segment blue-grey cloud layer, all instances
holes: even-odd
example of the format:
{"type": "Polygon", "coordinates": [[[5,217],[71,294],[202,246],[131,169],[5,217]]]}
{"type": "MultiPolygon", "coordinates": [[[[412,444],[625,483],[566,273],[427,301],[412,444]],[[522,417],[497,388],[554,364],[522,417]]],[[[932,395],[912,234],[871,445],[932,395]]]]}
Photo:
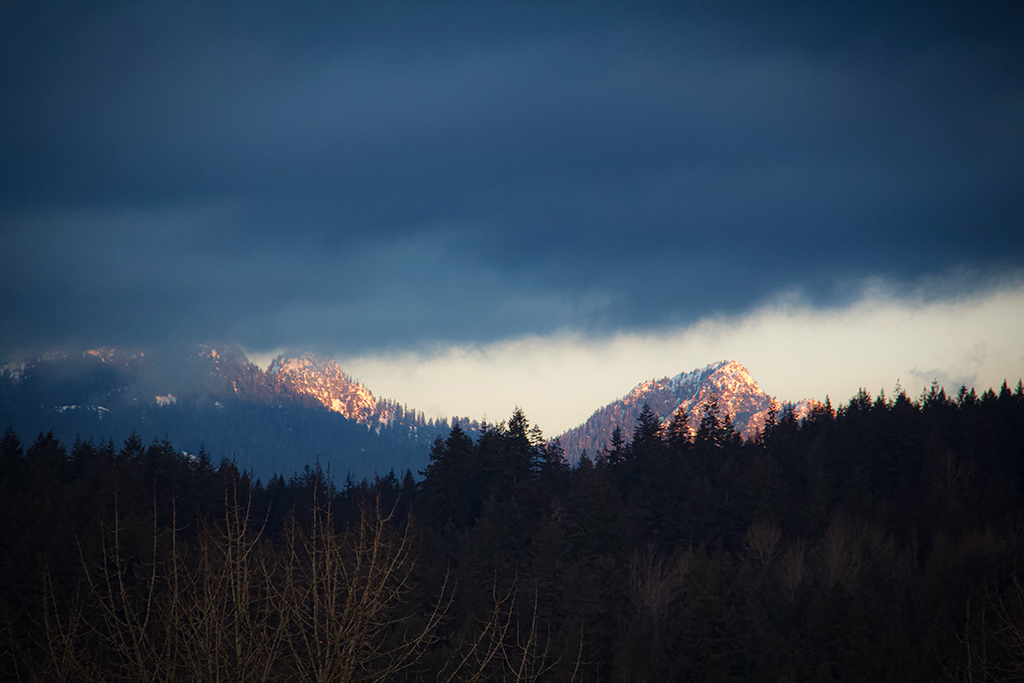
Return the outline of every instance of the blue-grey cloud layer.
{"type": "Polygon", "coordinates": [[[367,4],[362,10],[330,3],[89,5],[24,3],[0,6],[0,287],[0,351],[73,343],[147,344],[159,340],[231,339],[252,347],[315,346],[348,353],[434,341],[485,340],[568,327],[598,332],[687,322],[712,312],[745,310],[782,290],[798,290],[821,306],[845,300],[866,276],[912,285],[953,271],[991,275],[1024,265],[1024,23],[1019,1],[981,5],[808,3],[762,7],[740,3],[641,5],[582,3],[367,4]]]}

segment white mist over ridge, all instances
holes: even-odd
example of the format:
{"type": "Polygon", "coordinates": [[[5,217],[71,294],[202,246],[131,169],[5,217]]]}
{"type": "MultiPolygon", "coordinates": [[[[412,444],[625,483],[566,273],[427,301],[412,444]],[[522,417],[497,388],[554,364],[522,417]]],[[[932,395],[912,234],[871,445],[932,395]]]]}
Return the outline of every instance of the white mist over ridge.
{"type": "Polygon", "coordinates": [[[398,397],[431,416],[469,415],[497,421],[508,417],[517,404],[550,437],[582,424],[596,408],[621,398],[641,381],[669,376],[726,357],[740,361],[766,392],[784,401],[831,398],[834,405],[849,400],[862,386],[874,394],[891,391],[898,381],[913,397],[935,380],[952,392],[962,384],[979,391],[1024,377],[1024,285],[1020,279],[977,296],[925,302],[921,296],[898,297],[877,288],[845,308],[817,310],[799,300],[770,304],[742,316],[710,318],[688,327],[594,338],[569,331],[544,337],[530,336],[488,344],[442,346],[433,351],[339,357],[340,364],[351,375],[380,394],[398,397]]]}

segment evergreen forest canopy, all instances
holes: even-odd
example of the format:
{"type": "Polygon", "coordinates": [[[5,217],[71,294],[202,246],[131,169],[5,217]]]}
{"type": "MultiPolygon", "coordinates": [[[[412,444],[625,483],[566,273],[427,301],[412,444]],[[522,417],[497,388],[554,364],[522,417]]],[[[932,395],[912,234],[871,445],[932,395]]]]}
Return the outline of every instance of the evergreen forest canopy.
{"type": "Polygon", "coordinates": [[[217,467],[205,451],[192,460],[166,442],[75,442],[69,450],[49,433],[25,447],[11,428],[0,441],[0,676],[13,680],[78,681],[470,681],[870,681],[1003,680],[1024,677],[1024,386],[977,395],[962,389],[954,399],[936,386],[915,401],[899,390],[890,398],[861,392],[835,410],[826,403],[800,423],[790,411],[772,415],[758,438],[742,441],[712,400],[690,423],[680,413],[666,426],[646,408],[629,435],[618,431],[610,448],[569,467],[557,440],[547,441],[518,409],[505,423],[483,425],[475,439],[457,425],[435,442],[421,482],[408,472],[336,484],[320,464],[262,483],[224,459],[217,467]]]}

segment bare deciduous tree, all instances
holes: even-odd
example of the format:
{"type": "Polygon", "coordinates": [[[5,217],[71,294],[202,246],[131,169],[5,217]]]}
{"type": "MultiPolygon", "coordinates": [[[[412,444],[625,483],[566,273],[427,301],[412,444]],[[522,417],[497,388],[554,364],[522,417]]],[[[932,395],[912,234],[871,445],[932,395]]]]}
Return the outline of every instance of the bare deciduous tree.
{"type": "MultiPolygon", "coordinates": [[[[498,683],[533,683],[555,671],[569,652],[563,653],[557,657],[553,656],[550,637],[542,634],[536,590],[532,607],[525,615],[517,607],[517,580],[507,592],[499,591],[496,581],[492,590],[492,608],[487,618],[481,621],[476,634],[466,640],[436,678],[439,683],[476,683],[483,681],[498,683]]],[[[577,680],[582,659],[582,631],[570,672],[565,680],[571,683],[577,680]]]]}
{"type": "Polygon", "coordinates": [[[286,588],[290,625],[287,641],[293,667],[300,680],[318,682],[380,680],[411,666],[437,639],[437,628],[444,619],[452,599],[445,579],[440,597],[428,614],[417,622],[396,613],[397,608],[407,599],[413,587],[414,558],[408,523],[400,532],[394,529],[393,513],[382,515],[379,500],[372,509],[364,509],[356,526],[340,534],[335,532],[333,517],[327,503],[314,501],[312,526],[308,535],[301,535],[294,526],[289,530],[288,545],[290,560],[286,588]]]}
{"type": "Polygon", "coordinates": [[[383,680],[413,665],[437,639],[436,631],[452,601],[446,580],[439,600],[421,619],[400,610],[412,592],[415,561],[409,524],[399,531],[390,515],[381,515],[379,507],[364,510],[358,524],[338,534],[326,503],[315,502],[312,527],[306,535],[291,527],[282,550],[276,550],[264,535],[265,521],[254,519],[250,494],[236,483],[225,486],[225,516],[220,522],[203,524],[194,543],[181,543],[180,529],[161,530],[153,518],[151,545],[144,560],[127,552],[116,504],[113,524],[102,536],[100,561],[90,564],[81,551],[85,587],[97,618],[89,625],[83,618],[81,600],[62,612],[49,585],[46,591],[44,661],[36,662],[36,678],[59,681],[264,681],[292,678],[304,681],[344,681],[383,680]],[[86,656],[83,634],[96,646],[92,659],[86,656]]]}
{"type": "Polygon", "coordinates": [[[43,575],[43,629],[44,639],[41,645],[43,656],[35,669],[29,672],[34,680],[58,683],[75,683],[93,678],[90,663],[86,653],[89,641],[83,613],[83,597],[77,593],[63,610],[59,605],[48,568],[43,575]]]}
{"type": "Polygon", "coordinates": [[[186,680],[221,681],[269,681],[283,652],[283,637],[286,624],[282,611],[284,597],[275,576],[275,560],[269,543],[263,536],[263,526],[254,530],[250,496],[240,494],[237,483],[225,488],[225,513],[223,524],[205,524],[200,531],[197,545],[192,556],[178,545],[175,533],[163,616],[179,645],[177,656],[178,667],[186,680]]]}
{"type": "MultiPolygon", "coordinates": [[[[202,525],[194,542],[184,543],[175,518],[170,529],[161,529],[154,516],[144,558],[131,554],[115,499],[114,523],[102,535],[100,558],[91,564],[80,547],[86,597],[61,608],[51,585],[46,586],[44,657],[35,663],[34,678],[49,681],[201,681],[209,683],[291,680],[315,683],[390,680],[406,674],[438,640],[455,592],[444,579],[439,598],[424,610],[410,602],[415,586],[415,545],[410,524],[398,525],[392,513],[382,514],[379,502],[363,510],[358,522],[338,533],[328,502],[314,499],[312,523],[305,531],[292,523],[278,549],[265,536],[265,520],[254,519],[250,494],[236,482],[225,486],[224,519],[202,525]]],[[[430,677],[445,683],[498,680],[531,683],[552,672],[563,658],[552,656],[550,637],[541,623],[536,596],[531,608],[516,603],[516,584],[506,593],[499,592],[496,580],[492,612],[455,651],[446,668],[430,677]]],[[[582,651],[582,635],[571,677],[575,679],[582,651]]]]}
{"type": "Polygon", "coordinates": [[[953,680],[968,683],[991,681],[1003,681],[1024,680],[1024,588],[1016,576],[1004,593],[991,598],[981,611],[979,617],[972,619],[972,602],[968,600],[965,610],[965,625],[963,633],[958,637],[963,648],[962,657],[951,672],[947,668],[947,673],[953,680]]]}
{"type": "MultiPolygon", "coordinates": [[[[175,673],[176,638],[168,637],[167,622],[162,613],[167,604],[160,600],[163,579],[164,563],[159,555],[163,535],[153,515],[151,547],[148,559],[134,558],[127,554],[122,538],[124,529],[115,493],[113,525],[101,534],[101,558],[95,566],[90,566],[81,547],[79,552],[89,593],[100,615],[101,623],[90,624],[90,630],[108,654],[103,676],[106,680],[155,681],[173,680],[175,673]]],[[[58,634],[52,646],[59,646],[63,638],[58,634]]],[[[74,643],[66,642],[66,646],[73,647],[74,643]]]]}

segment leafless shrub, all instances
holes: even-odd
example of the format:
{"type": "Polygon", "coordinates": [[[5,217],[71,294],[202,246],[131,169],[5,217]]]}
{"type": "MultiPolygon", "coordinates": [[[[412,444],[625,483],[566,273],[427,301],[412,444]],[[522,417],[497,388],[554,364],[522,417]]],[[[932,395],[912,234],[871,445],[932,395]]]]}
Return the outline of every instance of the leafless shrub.
{"type": "Polygon", "coordinates": [[[750,567],[760,574],[767,573],[777,556],[782,535],[778,525],[774,522],[762,520],[757,520],[750,525],[746,532],[744,539],[744,559],[750,567]]]}
{"type": "Polygon", "coordinates": [[[675,563],[668,562],[657,554],[654,544],[650,543],[644,552],[634,552],[629,568],[630,584],[630,599],[636,613],[648,627],[651,635],[656,640],[660,640],[663,634],[665,620],[672,601],[677,597],[683,586],[684,580],[693,562],[693,553],[692,548],[680,555],[675,563]]]}
{"type": "Polygon", "coordinates": [[[797,539],[788,545],[779,560],[776,570],[780,585],[790,600],[794,599],[797,590],[804,580],[806,571],[806,543],[801,539],[797,539]]]}

